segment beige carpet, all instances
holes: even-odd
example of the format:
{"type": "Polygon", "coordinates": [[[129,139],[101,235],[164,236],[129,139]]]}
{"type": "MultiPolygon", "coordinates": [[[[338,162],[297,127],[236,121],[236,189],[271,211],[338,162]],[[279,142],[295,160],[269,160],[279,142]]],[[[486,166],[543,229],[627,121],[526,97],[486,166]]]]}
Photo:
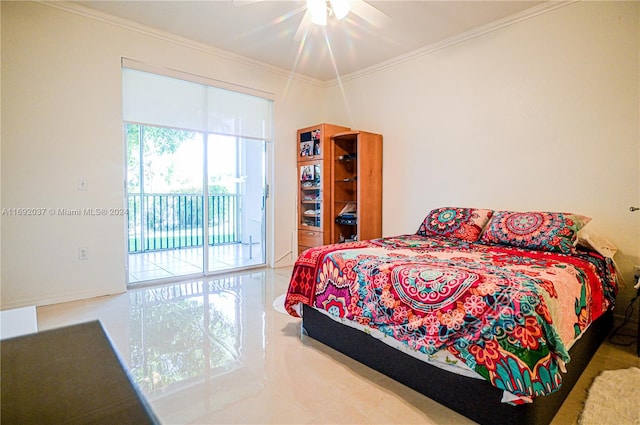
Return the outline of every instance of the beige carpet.
{"type": "Polygon", "coordinates": [[[640,369],[633,367],[628,369],[603,371],[594,381],[589,390],[587,399],[579,420],[579,425],[640,425],[640,369]]]}

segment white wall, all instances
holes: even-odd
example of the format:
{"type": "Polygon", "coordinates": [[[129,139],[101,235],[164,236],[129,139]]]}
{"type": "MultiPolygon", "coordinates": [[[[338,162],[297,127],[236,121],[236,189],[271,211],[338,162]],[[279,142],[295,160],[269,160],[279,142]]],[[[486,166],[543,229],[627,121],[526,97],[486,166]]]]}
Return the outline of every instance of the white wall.
{"type": "MultiPolygon", "coordinates": [[[[627,282],[631,282],[631,263],[640,264],[640,213],[629,213],[629,206],[640,204],[639,63],[639,2],[592,2],[574,3],[498,30],[428,53],[392,67],[345,81],[344,86],[352,118],[346,125],[382,133],[384,138],[383,234],[388,235],[414,232],[430,208],[449,205],[521,210],[573,211],[592,217],[591,227],[613,240],[621,250],[617,258],[627,282]]],[[[328,121],[343,120],[350,115],[344,103],[334,102],[328,121]]],[[[621,291],[620,303],[625,307],[634,290],[628,286],[621,291]]],[[[341,99],[340,88],[331,88],[328,98],[341,99]]]]}
{"type": "Polygon", "coordinates": [[[2,189],[2,208],[46,208],[44,216],[13,216],[5,214],[2,218],[2,246],[1,305],[2,309],[31,304],[38,305],[125,291],[125,223],[123,217],[97,217],[49,215],[48,209],[66,208],[71,209],[123,207],[124,203],[124,153],[121,110],[121,56],[158,66],[176,69],[273,93],[275,97],[275,141],[272,148],[276,163],[271,177],[273,213],[268,228],[275,236],[274,246],[270,247],[271,259],[280,259],[279,266],[292,263],[292,235],[295,231],[295,207],[296,179],[294,142],[296,129],[321,121],[321,111],[300,107],[322,97],[324,88],[310,80],[289,79],[287,74],[231,59],[213,50],[169,36],[146,33],[59,9],[55,3],[2,2],[2,189]],[[78,260],[80,246],[89,247],[89,260],[78,260]],[[77,191],[78,177],[86,178],[88,191],[77,191]]]}

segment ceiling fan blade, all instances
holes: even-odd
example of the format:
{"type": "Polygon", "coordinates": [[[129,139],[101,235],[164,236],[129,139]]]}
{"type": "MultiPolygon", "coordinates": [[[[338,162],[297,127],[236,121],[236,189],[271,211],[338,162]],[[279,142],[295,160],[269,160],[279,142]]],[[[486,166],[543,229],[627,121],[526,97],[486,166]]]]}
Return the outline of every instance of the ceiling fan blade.
{"type": "Polygon", "coordinates": [[[378,29],[387,25],[391,22],[391,18],[389,16],[375,8],[375,7],[363,0],[351,0],[351,12],[357,15],[378,29]]]}
{"type": "Polygon", "coordinates": [[[302,40],[307,32],[309,31],[312,23],[311,19],[311,15],[309,10],[305,10],[305,12],[301,21],[294,36],[294,41],[298,42],[302,40]]]}

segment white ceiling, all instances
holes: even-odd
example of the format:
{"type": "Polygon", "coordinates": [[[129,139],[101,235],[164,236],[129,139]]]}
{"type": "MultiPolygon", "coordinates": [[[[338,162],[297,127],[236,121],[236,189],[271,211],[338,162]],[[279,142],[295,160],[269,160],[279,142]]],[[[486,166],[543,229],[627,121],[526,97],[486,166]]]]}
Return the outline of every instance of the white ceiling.
{"type": "Polygon", "coordinates": [[[369,0],[368,3],[390,18],[384,26],[374,26],[352,12],[341,22],[330,16],[327,27],[313,25],[304,42],[295,40],[294,36],[303,17],[306,6],[306,1],[241,1],[237,0],[195,1],[93,1],[72,2],[95,10],[259,61],[321,81],[327,81],[359,71],[509,17],[540,5],[544,1],[452,1],[383,1],[369,0]]]}

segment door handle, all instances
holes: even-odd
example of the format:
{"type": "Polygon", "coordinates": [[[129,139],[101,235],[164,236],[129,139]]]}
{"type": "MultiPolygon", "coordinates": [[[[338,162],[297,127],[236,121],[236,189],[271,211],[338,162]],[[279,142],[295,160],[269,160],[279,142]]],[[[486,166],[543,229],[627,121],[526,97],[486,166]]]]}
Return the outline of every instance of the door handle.
{"type": "Polygon", "coordinates": [[[629,207],[629,211],[632,212],[634,212],[640,210],[640,207],[636,207],[633,206],[629,207]]]}

